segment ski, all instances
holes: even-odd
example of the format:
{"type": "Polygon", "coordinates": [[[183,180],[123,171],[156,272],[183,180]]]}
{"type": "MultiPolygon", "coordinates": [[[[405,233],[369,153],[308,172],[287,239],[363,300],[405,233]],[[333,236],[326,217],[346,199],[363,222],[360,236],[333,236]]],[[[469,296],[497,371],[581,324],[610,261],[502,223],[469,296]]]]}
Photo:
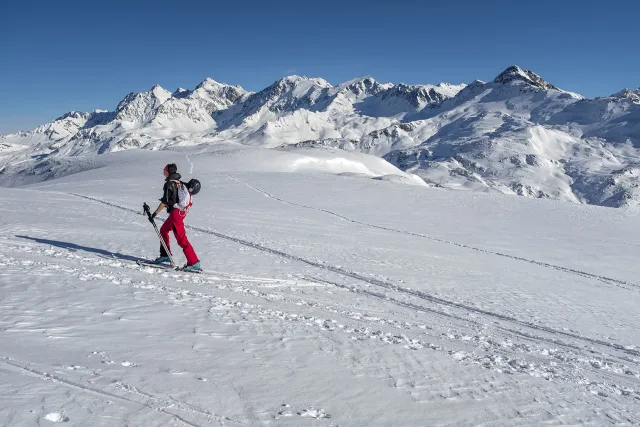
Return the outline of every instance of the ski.
{"type": "Polygon", "coordinates": [[[167,269],[174,270],[178,268],[167,264],[157,264],[151,261],[151,260],[147,261],[139,260],[135,260],[136,264],[143,266],[151,267],[161,269],[167,269]]]}
{"type": "Polygon", "coordinates": [[[136,264],[140,266],[150,267],[154,268],[184,272],[191,273],[195,273],[200,274],[204,272],[203,270],[186,270],[182,267],[174,267],[170,265],[166,264],[157,264],[151,261],[146,261],[136,260],[136,264]]]}

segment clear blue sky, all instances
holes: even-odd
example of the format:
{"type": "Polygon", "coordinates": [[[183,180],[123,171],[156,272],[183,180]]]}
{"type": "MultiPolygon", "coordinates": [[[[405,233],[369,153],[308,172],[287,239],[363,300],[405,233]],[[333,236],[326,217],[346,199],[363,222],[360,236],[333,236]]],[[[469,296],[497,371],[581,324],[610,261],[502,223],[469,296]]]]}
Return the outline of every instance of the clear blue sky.
{"type": "Polygon", "coordinates": [[[182,86],[191,89],[207,77],[256,91],[289,74],[322,77],[334,84],[367,74],[382,82],[407,83],[470,82],[476,79],[489,80],[513,63],[534,71],[557,86],[591,97],[608,95],[626,87],[640,87],[640,27],[636,24],[640,11],[640,0],[579,2],[539,0],[533,2],[452,0],[380,1],[353,0],[293,1],[288,0],[178,1],[117,0],[101,1],[60,1],[0,0],[0,134],[33,127],[73,110],[113,109],[128,92],[149,90],[156,82],[170,91],[182,86]]]}

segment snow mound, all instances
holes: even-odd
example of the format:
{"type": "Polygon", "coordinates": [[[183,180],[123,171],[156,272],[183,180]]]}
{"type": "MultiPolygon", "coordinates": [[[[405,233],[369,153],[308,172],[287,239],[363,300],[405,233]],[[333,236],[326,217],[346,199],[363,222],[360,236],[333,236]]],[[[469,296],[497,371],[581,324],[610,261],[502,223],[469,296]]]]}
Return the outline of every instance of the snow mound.
{"type": "Polygon", "coordinates": [[[270,173],[317,174],[338,175],[382,180],[402,184],[428,186],[425,182],[417,176],[400,170],[383,159],[372,155],[356,152],[348,152],[333,148],[299,148],[271,149],[233,145],[218,146],[201,148],[187,147],[181,149],[163,150],[148,152],[137,150],[117,152],[86,158],[47,159],[35,165],[33,169],[28,169],[22,174],[0,174],[0,185],[11,187],[52,181],[59,182],[75,182],[110,179],[114,176],[124,177],[134,180],[142,176],[158,175],[166,163],[177,163],[181,172],[192,170],[200,174],[246,172],[270,173]]]}

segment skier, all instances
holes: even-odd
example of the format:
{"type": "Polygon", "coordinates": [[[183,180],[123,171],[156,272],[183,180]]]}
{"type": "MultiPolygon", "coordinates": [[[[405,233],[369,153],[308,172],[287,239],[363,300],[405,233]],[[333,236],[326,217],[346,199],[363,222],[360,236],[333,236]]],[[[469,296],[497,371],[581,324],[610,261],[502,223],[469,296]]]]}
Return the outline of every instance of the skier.
{"type": "MultiPolygon", "coordinates": [[[[182,210],[177,207],[178,200],[179,186],[187,186],[187,184],[180,182],[181,176],[177,171],[177,165],[173,163],[166,165],[164,169],[165,183],[163,189],[163,194],[158,207],[151,216],[152,221],[156,215],[166,208],[169,216],[160,228],[160,234],[170,252],[170,244],[169,233],[172,229],[178,244],[183,250],[187,262],[183,269],[186,271],[200,271],[201,269],[199,260],[195,252],[186,235],[186,231],[184,225],[184,220],[188,210],[182,210]]],[[[153,262],[159,264],[171,261],[162,244],[160,246],[160,256],[153,262]]],[[[194,192],[192,188],[189,188],[189,193],[194,192]]]]}

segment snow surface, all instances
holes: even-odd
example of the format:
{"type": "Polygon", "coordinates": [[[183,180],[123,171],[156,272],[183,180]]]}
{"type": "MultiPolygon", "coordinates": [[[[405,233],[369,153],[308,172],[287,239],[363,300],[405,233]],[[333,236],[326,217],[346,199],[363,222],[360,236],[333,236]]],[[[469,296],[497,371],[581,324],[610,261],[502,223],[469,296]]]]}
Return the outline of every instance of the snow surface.
{"type": "Polygon", "coordinates": [[[59,422],[72,426],[439,426],[640,425],[640,320],[637,302],[640,290],[636,266],[640,251],[640,218],[631,211],[537,199],[516,198],[494,193],[460,192],[394,182],[412,178],[370,155],[315,149],[272,150],[229,145],[158,151],[129,151],[75,159],[75,163],[49,164],[49,179],[24,187],[3,189],[0,210],[4,226],[0,241],[0,426],[46,425],[59,422]],[[186,179],[196,176],[204,186],[187,218],[188,234],[206,272],[200,275],[138,266],[133,260],[156,256],[158,239],[141,210],[142,201],[155,205],[162,188],[162,166],[175,161],[186,179]],[[292,168],[298,161],[315,168],[292,168]]]}

